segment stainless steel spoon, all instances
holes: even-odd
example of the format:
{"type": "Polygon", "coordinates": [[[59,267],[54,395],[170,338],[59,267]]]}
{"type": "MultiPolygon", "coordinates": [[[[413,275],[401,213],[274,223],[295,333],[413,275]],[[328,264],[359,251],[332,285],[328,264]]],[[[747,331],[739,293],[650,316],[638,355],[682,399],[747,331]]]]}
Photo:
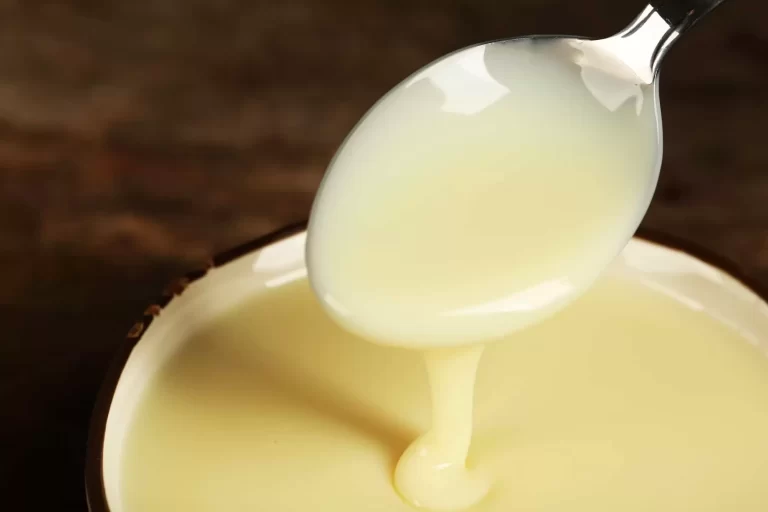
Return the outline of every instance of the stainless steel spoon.
{"type": "Polygon", "coordinates": [[[663,58],[674,42],[710,12],[724,2],[724,0],[655,0],[650,3],[630,25],[615,35],[605,39],[593,40],[579,38],[563,39],[568,44],[584,52],[578,62],[583,68],[585,82],[588,88],[593,80],[600,80],[589,75],[596,72],[619,80],[637,84],[655,84],[663,58]]]}
{"type": "Polygon", "coordinates": [[[378,102],[354,128],[331,162],[313,206],[308,230],[307,261],[311,285],[326,310],[345,327],[381,344],[439,346],[467,344],[501,337],[550,315],[581,294],[621,251],[641,222],[655,189],[661,161],[661,129],[657,79],[662,59],[675,41],[724,0],[653,0],[629,26],[612,37],[597,40],[557,36],[534,36],[475,45],[437,60],[403,81],[378,102]],[[463,169],[477,182],[478,165],[466,156],[481,146],[491,154],[482,160],[495,165],[475,190],[461,180],[463,169]],[[611,147],[611,157],[580,167],[571,164],[575,158],[599,153],[611,147]],[[578,216],[591,207],[589,197],[614,201],[607,212],[578,216]],[[623,188],[609,185],[618,168],[632,177],[623,188]],[[530,230],[528,219],[547,217],[547,226],[530,230]],[[484,218],[460,213],[479,207],[491,212],[484,218]],[[590,186],[574,185],[574,173],[582,173],[590,186]],[[403,235],[407,230],[430,234],[423,244],[418,235],[403,235]],[[526,172],[543,174],[548,181],[527,179],[526,172]],[[529,108],[526,97],[538,100],[536,109],[529,108]],[[642,144],[626,144],[634,138],[642,144]]]}

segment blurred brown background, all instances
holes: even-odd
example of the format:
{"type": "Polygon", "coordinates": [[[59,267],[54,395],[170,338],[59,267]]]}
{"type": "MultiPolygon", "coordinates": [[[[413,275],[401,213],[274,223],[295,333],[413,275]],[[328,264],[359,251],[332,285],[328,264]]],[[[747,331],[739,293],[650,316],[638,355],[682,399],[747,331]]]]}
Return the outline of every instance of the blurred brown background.
{"type": "MultiPolygon", "coordinates": [[[[559,33],[606,36],[624,26],[646,3],[641,1],[571,0],[72,0],[68,1],[0,0],[0,495],[24,510],[40,510],[46,504],[69,510],[84,509],[82,465],[88,416],[108,359],[133,319],[172,276],[202,262],[212,253],[307,216],[312,197],[329,157],[356,120],[377,98],[411,72],[440,55],[470,43],[520,34],[559,33]]],[[[761,131],[768,119],[768,40],[764,2],[730,2],[678,44],[668,58],[661,81],[666,153],[659,188],[645,225],[698,243],[738,262],[750,274],[768,284],[768,146],[761,131]]]]}

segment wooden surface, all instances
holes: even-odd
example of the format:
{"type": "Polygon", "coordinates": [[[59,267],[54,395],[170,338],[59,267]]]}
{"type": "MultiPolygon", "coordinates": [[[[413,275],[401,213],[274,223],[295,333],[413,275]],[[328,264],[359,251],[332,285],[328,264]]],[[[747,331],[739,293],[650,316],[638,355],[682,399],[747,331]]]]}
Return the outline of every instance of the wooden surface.
{"type": "MultiPolygon", "coordinates": [[[[76,1],[0,0],[0,383],[0,493],[34,511],[46,504],[73,511],[84,508],[81,478],[88,415],[108,358],[135,316],[169,279],[219,250],[305,217],[325,166],[340,140],[372,102],[406,75],[440,55],[470,43],[518,34],[561,33],[605,36],[626,24],[644,2],[541,0],[355,0],[238,0],[76,1]]],[[[672,49],[661,80],[666,155],[659,190],[644,225],[694,241],[738,262],[751,275],[768,282],[768,148],[762,131],[768,120],[768,45],[765,2],[730,2],[672,49]]]]}

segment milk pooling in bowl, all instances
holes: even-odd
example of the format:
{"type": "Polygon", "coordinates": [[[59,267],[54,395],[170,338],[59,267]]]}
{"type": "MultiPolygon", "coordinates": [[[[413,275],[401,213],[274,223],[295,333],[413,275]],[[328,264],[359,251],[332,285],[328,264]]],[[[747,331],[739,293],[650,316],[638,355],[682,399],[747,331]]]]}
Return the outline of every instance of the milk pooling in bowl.
{"type": "Polygon", "coordinates": [[[466,470],[466,459],[472,433],[472,390],[483,342],[497,339],[550,316],[585,291],[632,237],[648,206],[658,177],[661,149],[655,90],[649,85],[587,80],[580,49],[561,40],[542,38],[483,45],[450,55],[408,78],[373,107],[351,133],[331,163],[313,207],[308,232],[307,263],[313,290],[329,314],[345,328],[373,342],[424,350],[432,393],[432,428],[407,450],[395,471],[395,485],[409,503],[435,510],[461,509],[475,503],[487,493],[493,478],[466,470]]]}

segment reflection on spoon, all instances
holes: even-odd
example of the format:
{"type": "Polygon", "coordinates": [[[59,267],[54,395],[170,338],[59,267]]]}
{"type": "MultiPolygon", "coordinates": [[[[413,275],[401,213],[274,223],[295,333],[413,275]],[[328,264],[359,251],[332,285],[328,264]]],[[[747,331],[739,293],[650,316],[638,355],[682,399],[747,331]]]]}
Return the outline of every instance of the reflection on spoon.
{"type": "Polygon", "coordinates": [[[485,46],[477,46],[462,52],[457,56],[456,63],[447,59],[426,70],[416,74],[405,83],[406,88],[421,80],[429,80],[433,86],[441,91],[445,97],[444,102],[440,108],[443,112],[472,115],[482,111],[489,107],[509,92],[508,88],[494,79],[489,73],[485,65],[485,46]],[[460,67],[464,73],[455,73],[454,66],[460,67]]]}

